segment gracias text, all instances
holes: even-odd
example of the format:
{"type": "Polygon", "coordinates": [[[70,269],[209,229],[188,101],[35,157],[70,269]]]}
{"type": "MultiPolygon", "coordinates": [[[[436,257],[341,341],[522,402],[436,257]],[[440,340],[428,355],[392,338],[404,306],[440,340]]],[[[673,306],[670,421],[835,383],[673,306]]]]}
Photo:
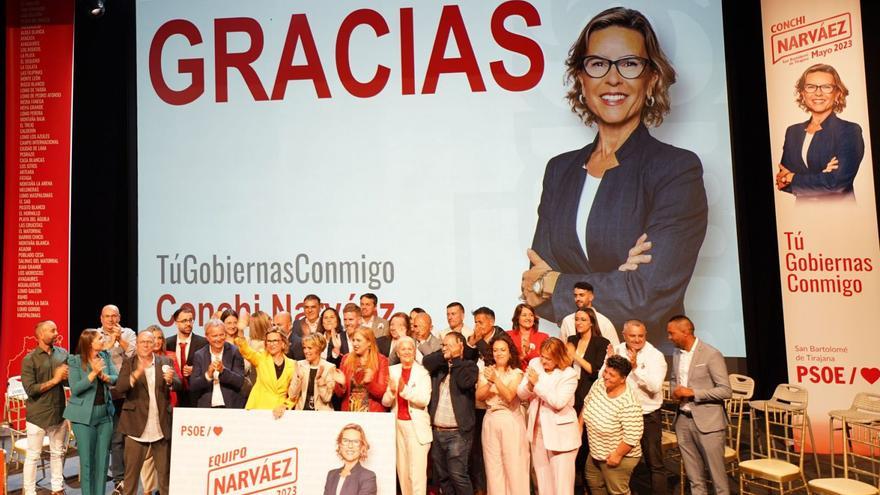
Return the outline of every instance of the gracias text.
{"type": "MultiPolygon", "coordinates": [[[[284,44],[271,87],[265,84],[253,66],[262,56],[265,41],[263,27],[258,20],[248,17],[215,18],[213,24],[214,51],[213,55],[215,95],[216,102],[227,102],[229,98],[229,75],[233,70],[241,77],[255,101],[283,100],[289,81],[308,81],[313,85],[318,98],[332,98],[327,79],[327,68],[321,58],[307,15],[296,13],[291,15],[285,38],[268,42],[284,44]],[[231,36],[246,37],[250,44],[245,51],[231,52],[228,43],[231,36]],[[303,64],[294,64],[294,58],[299,51],[303,64]]],[[[491,37],[500,48],[527,58],[528,68],[522,74],[512,74],[500,59],[488,62],[488,72],[499,87],[508,91],[526,91],[536,86],[543,76],[545,60],[540,45],[532,38],[509,30],[505,23],[508,19],[517,18],[529,29],[541,25],[540,15],[534,6],[524,0],[511,0],[498,5],[490,19],[491,37]]],[[[421,94],[435,94],[441,74],[461,74],[466,76],[472,92],[486,92],[485,79],[469,36],[466,22],[458,5],[444,5],[440,14],[429,58],[422,78],[421,94]],[[444,53],[451,40],[460,56],[450,57],[444,53]]],[[[194,54],[198,54],[197,46],[203,43],[202,30],[189,19],[173,19],[162,24],[153,35],[148,54],[150,80],[157,97],[171,105],[184,105],[194,102],[204,94],[206,85],[205,59],[201,57],[179,58],[176,71],[190,79],[184,88],[172,88],[163,70],[163,51],[171,38],[184,36],[194,54]]],[[[374,97],[386,89],[392,72],[388,64],[397,64],[398,60],[376,60],[373,77],[357,79],[353,73],[349,50],[353,33],[358,29],[371,30],[378,39],[391,33],[388,20],[379,11],[364,8],[353,11],[343,19],[337,31],[334,56],[336,73],[341,84],[350,95],[362,98],[374,97]]],[[[404,95],[417,94],[414,8],[400,8],[398,12],[400,92],[404,95]]]]}

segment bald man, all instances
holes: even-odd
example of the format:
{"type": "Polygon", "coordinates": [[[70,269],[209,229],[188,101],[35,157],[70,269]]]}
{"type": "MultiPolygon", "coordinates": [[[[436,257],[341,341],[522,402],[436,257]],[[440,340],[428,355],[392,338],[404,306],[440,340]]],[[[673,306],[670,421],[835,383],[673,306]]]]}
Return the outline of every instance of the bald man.
{"type": "Polygon", "coordinates": [[[26,424],[27,448],[23,471],[23,494],[32,495],[36,493],[36,463],[42,452],[44,438],[48,435],[49,441],[51,478],[52,493],[62,493],[64,489],[63,482],[63,461],[68,433],[67,423],[62,416],[65,406],[65,396],[64,387],[68,380],[67,351],[55,345],[58,335],[57,325],[49,319],[38,324],[34,327],[38,346],[23,358],[21,373],[22,384],[27,394],[27,413],[26,424]]]}
{"type": "Polygon", "coordinates": [[[679,403],[674,426],[685,470],[689,480],[692,494],[701,495],[708,493],[705,472],[707,465],[710,474],[715,494],[726,495],[730,493],[729,484],[724,462],[727,419],[723,400],[730,398],[732,393],[727,368],[722,354],[715,348],[697,338],[693,322],[684,315],[672,316],[667,325],[668,338],[677,348],[673,356],[673,367],[670,383],[673,399],[679,403]]]}
{"type": "MultiPolygon", "coordinates": [[[[438,337],[434,335],[432,331],[433,327],[432,323],[432,319],[428,313],[418,313],[412,324],[412,337],[414,338],[418,352],[422,356],[430,354],[441,349],[442,342],[438,337]]],[[[421,362],[421,356],[417,359],[421,362]]]]}
{"type": "MultiPolygon", "coordinates": [[[[133,356],[135,352],[137,335],[133,330],[120,325],[121,315],[118,306],[111,304],[107,304],[101,309],[100,320],[101,325],[97,330],[101,336],[105,348],[109,353],[116,370],[120,369],[125,358],[133,356]]],[[[124,481],[124,436],[118,433],[116,429],[122,410],[123,399],[116,389],[116,385],[110,385],[110,391],[114,406],[114,432],[111,438],[110,455],[110,472],[114,487],[118,488],[124,481]]]]}

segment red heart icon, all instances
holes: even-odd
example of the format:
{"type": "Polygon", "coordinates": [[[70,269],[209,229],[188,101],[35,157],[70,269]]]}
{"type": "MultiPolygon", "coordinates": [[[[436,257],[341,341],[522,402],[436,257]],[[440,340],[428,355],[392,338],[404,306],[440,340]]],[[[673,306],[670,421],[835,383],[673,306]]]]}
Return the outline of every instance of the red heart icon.
{"type": "MultiPolygon", "coordinates": [[[[213,431],[215,435],[215,436],[219,436],[222,432],[223,431],[223,427],[221,426],[215,426],[214,428],[213,426],[213,431]]],[[[880,370],[878,370],[878,373],[880,373],[880,370]]]]}
{"type": "Polygon", "coordinates": [[[871,384],[874,384],[880,377],[880,369],[876,368],[862,368],[860,372],[863,378],[871,384]]]}

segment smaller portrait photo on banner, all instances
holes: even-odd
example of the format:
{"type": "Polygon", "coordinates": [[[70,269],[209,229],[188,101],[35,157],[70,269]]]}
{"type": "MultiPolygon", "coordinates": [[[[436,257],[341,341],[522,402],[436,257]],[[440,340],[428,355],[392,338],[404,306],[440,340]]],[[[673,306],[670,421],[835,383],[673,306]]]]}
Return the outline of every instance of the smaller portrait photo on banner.
{"type": "Polygon", "coordinates": [[[343,493],[394,495],[396,491],[395,472],[395,438],[394,419],[391,414],[338,412],[331,414],[297,411],[287,411],[277,420],[269,410],[199,409],[179,408],[175,410],[172,442],[170,492],[215,495],[269,493],[281,495],[332,494],[343,493]]]}

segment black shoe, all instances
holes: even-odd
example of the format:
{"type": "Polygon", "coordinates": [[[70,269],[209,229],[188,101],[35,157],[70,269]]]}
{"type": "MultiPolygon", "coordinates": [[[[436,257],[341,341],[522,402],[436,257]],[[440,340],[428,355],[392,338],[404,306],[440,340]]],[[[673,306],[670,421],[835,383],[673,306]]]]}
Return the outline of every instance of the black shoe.
{"type": "Polygon", "coordinates": [[[119,481],[114,484],[114,488],[112,492],[111,491],[111,495],[121,495],[123,494],[124,486],[124,481],[119,481]]]}

